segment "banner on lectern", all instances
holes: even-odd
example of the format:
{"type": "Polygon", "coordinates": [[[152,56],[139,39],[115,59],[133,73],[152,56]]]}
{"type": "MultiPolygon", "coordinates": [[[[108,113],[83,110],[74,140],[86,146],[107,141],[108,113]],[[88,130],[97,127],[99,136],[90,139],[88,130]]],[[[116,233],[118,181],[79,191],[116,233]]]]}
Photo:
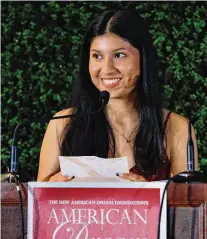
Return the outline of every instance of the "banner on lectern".
{"type": "MultiPolygon", "coordinates": [[[[120,239],[157,239],[158,219],[162,194],[166,183],[164,182],[115,182],[85,182],[41,183],[32,182],[28,184],[28,239],[120,239]]],[[[166,239],[166,197],[165,197],[160,228],[161,232],[160,239],[166,239]]]]}

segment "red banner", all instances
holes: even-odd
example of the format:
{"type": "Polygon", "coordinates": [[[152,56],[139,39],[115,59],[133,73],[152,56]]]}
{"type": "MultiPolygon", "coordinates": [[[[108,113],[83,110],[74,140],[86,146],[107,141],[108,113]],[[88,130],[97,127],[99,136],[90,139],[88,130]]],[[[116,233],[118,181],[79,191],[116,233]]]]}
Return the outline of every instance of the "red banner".
{"type": "Polygon", "coordinates": [[[160,188],[78,188],[74,187],[70,188],[48,187],[33,188],[33,207],[30,211],[30,216],[32,211],[32,228],[30,238],[35,239],[81,239],[156,239],[158,223],[158,218],[160,206],[160,188]]]}

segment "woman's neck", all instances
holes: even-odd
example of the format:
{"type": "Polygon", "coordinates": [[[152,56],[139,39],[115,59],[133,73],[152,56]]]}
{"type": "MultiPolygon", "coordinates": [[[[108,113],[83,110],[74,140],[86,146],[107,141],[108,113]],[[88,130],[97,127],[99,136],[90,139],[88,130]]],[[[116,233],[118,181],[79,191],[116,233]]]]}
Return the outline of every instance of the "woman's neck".
{"type": "Polygon", "coordinates": [[[110,99],[110,100],[106,107],[105,111],[108,119],[112,124],[120,127],[126,130],[130,129],[133,126],[138,123],[138,115],[137,108],[134,101],[127,99],[110,99]]]}

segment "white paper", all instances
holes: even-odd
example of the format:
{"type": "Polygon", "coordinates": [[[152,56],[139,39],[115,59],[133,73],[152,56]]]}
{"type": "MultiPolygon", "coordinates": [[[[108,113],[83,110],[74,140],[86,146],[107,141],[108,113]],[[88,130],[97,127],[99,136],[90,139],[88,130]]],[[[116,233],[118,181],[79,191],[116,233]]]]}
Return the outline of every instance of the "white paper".
{"type": "Polygon", "coordinates": [[[59,156],[60,165],[61,171],[63,176],[74,176],[80,178],[92,177],[93,178],[106,178],[110,181],[111,178],[115,179],[116,177],[117,181],[120,181],[116,175],[118,173],[129,173],[129,169],[128,164],[127,157],[113,158],[101,158],[94,156],[87,156],[73,157],[59,156]]]}

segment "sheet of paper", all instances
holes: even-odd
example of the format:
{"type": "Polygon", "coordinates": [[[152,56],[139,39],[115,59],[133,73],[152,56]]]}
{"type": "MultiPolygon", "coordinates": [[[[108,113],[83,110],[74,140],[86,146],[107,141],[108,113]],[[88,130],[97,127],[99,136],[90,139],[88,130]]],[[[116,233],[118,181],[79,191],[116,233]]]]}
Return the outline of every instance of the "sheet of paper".
{"type": "Polygon", "coordinates": [[[116,179],[120,182],[119,177],[116,176],[117,173],[128,173],[129,171],[127,157],[113,158],[101,158],[94,156],[87,156],[73,157],[59,156],[60,165],[61,171],[63,176],[74,176],[80,178],[86,178],[91,177],[95,179],[100,178],[106,178],[110,181],[111,178],[116,179]]]}

